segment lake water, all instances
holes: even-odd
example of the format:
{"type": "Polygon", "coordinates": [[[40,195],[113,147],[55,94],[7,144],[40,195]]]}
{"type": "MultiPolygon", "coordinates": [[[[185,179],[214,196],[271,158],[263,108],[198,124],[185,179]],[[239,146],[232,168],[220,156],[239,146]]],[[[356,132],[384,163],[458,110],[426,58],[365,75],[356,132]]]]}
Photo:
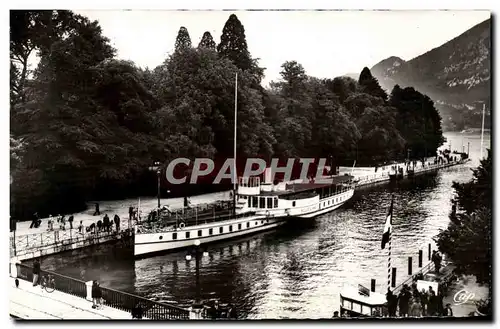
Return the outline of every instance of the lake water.
{"type": "MultiPolygon", "coordinates": [[[[205,298],[216,297],[236,305],[241,318],[257,319],[270,318],[330,318],[335,310],[339,310],[339,292],[345,284],[370,286],[370,279],[377,279],[376,291],[385,293],[387,286],[387,250],[381,250],[380,243],[384,224],[390,202],[391,193],[395,194],[392,247],[392,266],[398,268],[397,284],[406,279],[408,257],[413,256],[413,269],[417,269],[418,249],[424,249],[424,260],[427,260],[427,245],[440,230],[447,227],[453,192],[451,185],[453,181],[467,182],[472,176],[471,169],[479,165],[480,145],[480,134],[445,133],[454,150],[461,150],[463,141],[466,150],[469,141],[471,162],[393,186],[387,184],[357,191],[352,199],[341,208],[302,225],[290,224],[269,232],[241,239],[208,246],[209,256],[202,259],[200,273],[201,294],[205,298]]],[[[107,245],[50,256],[43,260],[42,267],[77,278],[82,277],[86,280],[97,279],[103,286],[134,293],[156,300],[188,307],[193,300],[196,290],[194,261],[189,262],[185,260],[186,251],[178,252],[134,261],[131,247],[107,245]]],[[[484,158],[490,143],[490,134],[484,138],[484,158]]]]}

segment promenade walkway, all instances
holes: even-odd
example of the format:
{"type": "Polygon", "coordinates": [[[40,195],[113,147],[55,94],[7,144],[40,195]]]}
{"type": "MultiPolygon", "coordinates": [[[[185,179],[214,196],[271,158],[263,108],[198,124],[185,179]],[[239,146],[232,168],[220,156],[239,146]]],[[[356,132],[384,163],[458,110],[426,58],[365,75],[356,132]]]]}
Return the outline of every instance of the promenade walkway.
{"type": "Polygon", "coordinates": [[[115,320],[132,319],[131,314],[108,306],[104,306],[100,309],[92,309],[92,302],[88,300],[61,292],[56,290],[51,293],[41,289],[40,286],[33,287],[32,283],[19,278],[19,286],[17,289],[13,278],[9,276],[10,300],[10,306],[9,310],[10,314],[21,319],[36,320],[52,320],[61,319],[68,320],[72,319],[93,320],[107,320],[111,319],[115,320]]]}

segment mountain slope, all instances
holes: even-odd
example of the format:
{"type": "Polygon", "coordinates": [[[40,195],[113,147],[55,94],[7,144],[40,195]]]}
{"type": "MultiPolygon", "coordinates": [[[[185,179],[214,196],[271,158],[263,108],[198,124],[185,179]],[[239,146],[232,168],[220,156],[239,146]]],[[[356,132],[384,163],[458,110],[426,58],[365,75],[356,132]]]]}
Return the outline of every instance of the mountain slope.
{"type": "Polygon", "coordinates": [[[431,97],[442,114],[445,129],[460,129],[481,126],[481,105],[476,102],[486,102],[489,109],[491,81],[490,76],[491,20],[488,19],[446,43],[419,56],[406,62],[398,57],[391,57],[380,62],[371,69],[372,74],[378,79],[381,86],[390,92],[395,84],[405,87],[410,86],[431,97]]]}

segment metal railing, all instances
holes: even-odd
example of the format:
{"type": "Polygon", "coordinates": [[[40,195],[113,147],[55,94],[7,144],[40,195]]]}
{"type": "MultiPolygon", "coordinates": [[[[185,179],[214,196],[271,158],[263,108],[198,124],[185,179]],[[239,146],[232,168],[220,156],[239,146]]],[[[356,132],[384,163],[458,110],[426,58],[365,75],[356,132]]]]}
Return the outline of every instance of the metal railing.
{"type": "Polygon", "coordinates": [[[132,312],[134,308],[139,307],[143,310],[143,317],[154,320],[189,320],[189,311],[185,309],[175,306],[153,301],[142,297],[115,290],[108,288],[101,287],[102,295],[104,302],[103,304],[108,306],[128,312],[132,312]]]}
{"type": "MultiPolygon", "coordinates": [[[[115,290],[109,288],[101,287],[102,296],[104,305],[117,309],[131,313],[134,308],[139,307],[142,309],[144,318],[155,320],[186,320],[190,318],[190,311],[176,306],[153,301],[146,298],[115,290]]],[[[87,295],[87,287],[86,282],[66,276],[49,271],[41,270],[39,281],[45,276],[50,274],[54,279],[55,285],[55,290],[86,299],[87,295]]],[[[32,282],[33,280],[33,268],[24,264],[16,263],[17,271],[17,278],[32,282]]]]}
{"type": "Polygon", "coordinates": [[[123,235],[128,235],[128,229],[119,232],[112,230],[109,232],[85,232],[79,233],[78,229],[57,230],[31,234],[13,237],[11,237],[11,247],[13,248],[15,244],[16,255],[22,255],[30,252],[34,249],[38,250],[42,248],[58,245],[63,245],[75,243],[87,240],[90,241],[97,238],[116,237],[120,237],[123,235]]]}
{"type": "MultiPolygon", "coordinates": [[[[87,294],[86,283],[83,281],[79,280],[59,274],[49,271],[44,270],[40,270],[39,282],[41,282],[42,278],[50,274],[54,278],[55,286],[55,290],[56,290],[72,295],[84,298],[86,298],[87,294]]],[[[33,268],[24,264],[16,263],[17,271],[17,277],[26,281],[33,282],[33,268]]]]}

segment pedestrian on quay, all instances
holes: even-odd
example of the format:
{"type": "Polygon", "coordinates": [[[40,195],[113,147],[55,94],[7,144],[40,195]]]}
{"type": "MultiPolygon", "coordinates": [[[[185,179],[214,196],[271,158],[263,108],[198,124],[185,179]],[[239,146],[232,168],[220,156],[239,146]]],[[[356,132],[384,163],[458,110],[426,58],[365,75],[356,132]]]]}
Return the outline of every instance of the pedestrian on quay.
{"type": "Polygon", "coordinates": [[[334,311],[333,318],[338,318],[339,316],[339,312],[338,311],[334,311]]]}
{"type": "Polygon", "coordinates": [[[143,315],[143,311],[142,306],[140,302],[138,302],[134,307],[132,310],[131,315],[132,315],[132,319],[142,319],[143,315]]]}
{"type": "Polygon", "coordinates": [[[103,224],[102,220],[99,219],[97,223],[97,232],[101,232],[103,224]]]}
{"type": "Polygon", "coordinates": [[[437,312],[437,304],[436,295],[432,288],[433,287],[429,287],[429,291],[427,307],[427,316],[435,316],[437,312]]]}
{"type": "Polygon", "coordinates": [[[65,226],[66,222],[65,215],[62,215],[60,219],[60,228],[63,230],[65,230],[65,226]]]}
{"type": "Polygon", "coordinates": [[[408,285],[405,284],[403,287],[399,297],[399,315],[402,317],[407,317],[408,315],[409,308],[410,294],[408,285]]]}
{"type": "Polygon", "coordinates": [[[34,263],[33,264],[33,285],[34,287],[37,286],[39,280],[40,272],[40,263],[38,259],[35,259],[34,263]]]}
{"type": "Polygon", "coordinates": [[[116,213],[114,217],[114,222],[116,227],[116,231],[119,232],[120,228],[120,218],[116,213]]]}
{"type": "Polygon", "coordinates": [[[93,305],[92,306],[93,309],[100,309],[100,305],[102,297],[102,293],[101,289],[97,280],[94,280],[93,282],[91,294],[92,294],[93,305]]]}
{"type": "Polygon", "coordinates": [[[73,225],[74,217],[72,213],[69,218],[68,217],[68,221],[70,226],[71,231],[73,229],[73,225]]]}
{"type": "Polygon", "coordinates": [[[422,315],[422,309],[421,302],[418,297],[413,297],[411,300],[411,304],[409,314],[412,317],[421,317],[422,315]]]}
{"type": "Polygon", "coordinates": [[[51,216],[50,214],[47,222],[48,226],[47,230],[50,231],[52,230],[52,220],[50,216],[51,216]]]}
{"type": "Polygon", "coordinates": [[[436,251],[434,249],[432,256],[431,260],[432,260],[435,266],[435,272],[438,274],[440,270],[442,258],[440,254],[436,251]]]}
{"type": "Polygon", "coordinates": [[[227,318],[235,320],[237,319],[237,314],[235,306],[230,303],[228,306],[227,318]]]}
{"type": "Polygon", "coordinates": [[[83,222],[81,219],[79,226],[78,227],[79,233],[83,233],[83,222]]]}
{"type": "Polygon", "coordinates": [[[33,215],[33,218],[31,224],[29,228],[31,229],[35,227],[36,227],[36,223],[38,222],[38,214],[36,211],[33,215]]]}
{"type": "Polygon", "coordinates": [[[390,289],[389,287],[387,290],[386,298],[388,305],[388,309],[389,317],[395,317],[396,315],[398,299],[398,296],[393,294],[390,289]]]}
{"type": "Polygon", "coordinates": [[[425,316],[427,311],[428,298],[428,294],[423,288],[420,293],[420,299],[422,307],[422,312],[423,316],[425,316]]]}
{"type": "Polygon", "coordinates": [[[130,206],[129,209],[129,220],[131,221],[133,218],[134,211],[134,207],[132,206],[130,206]]]}
{"type": "Polygon", "coordinates": [[[100,203],[95,203],[95,211],[93,215],[93,216],[97,216],[95,215],[99,216],[100,215],[99,204],[100,203]]]}
{"type": "Polygon", "coordinates": [[[107,214],[106,213],[103,219],[103,227],[106,231],[107,232],[109,233],[110,224],[110,220],[107,214]]]}
{"type": "Polygon", "coordinates": [[[442,315],[447,316],[451,316],[452,318],[453,314],[453,311],[451,307],[451,304],[447,303],[449,304],[446,304],[446,306],[444,310],[444,314],[442,315]]]}
{"type": "Polygon", "coordinates": [[[441,289],[438,289],[438,292],[436,296],[436,312],[438,316],[443,316],[445,313],[445,311],[443,303],[444,295],[441,289]]]}

